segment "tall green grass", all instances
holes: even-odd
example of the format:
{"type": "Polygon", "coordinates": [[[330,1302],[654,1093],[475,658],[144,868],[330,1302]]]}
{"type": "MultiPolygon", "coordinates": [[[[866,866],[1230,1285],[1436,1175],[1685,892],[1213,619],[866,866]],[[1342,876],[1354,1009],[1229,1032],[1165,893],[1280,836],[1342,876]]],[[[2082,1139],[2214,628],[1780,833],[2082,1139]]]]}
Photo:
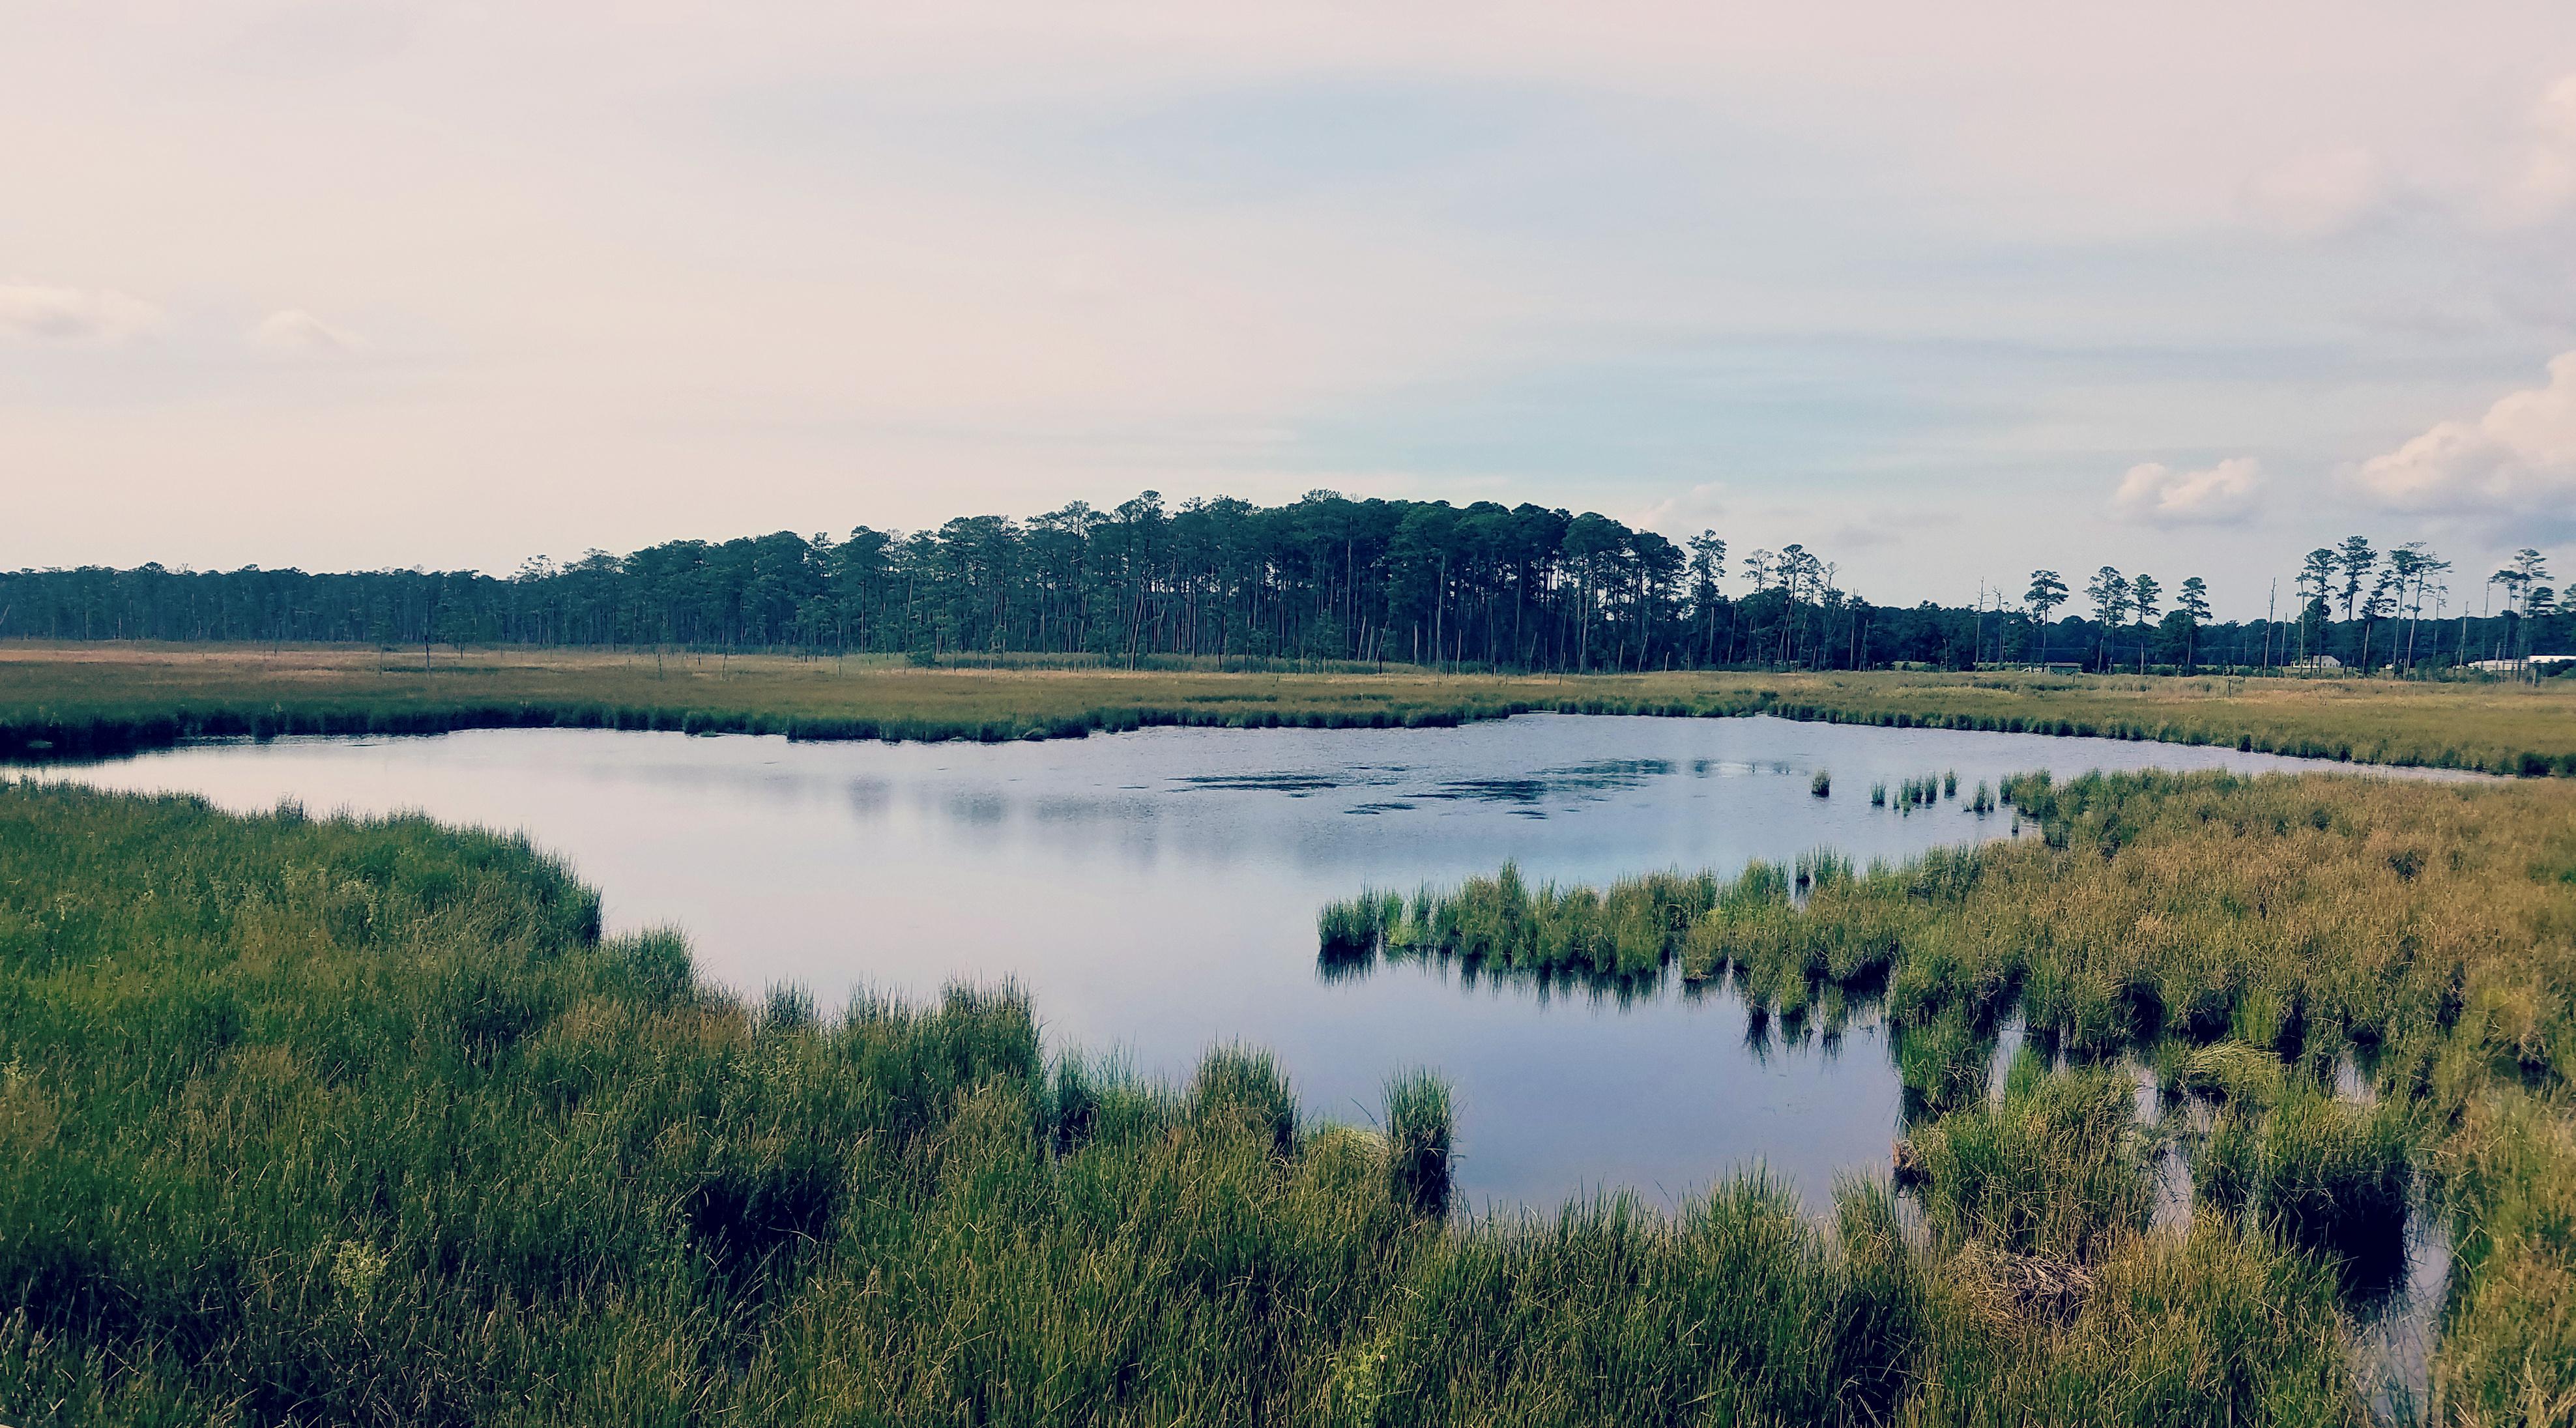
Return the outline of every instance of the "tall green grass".
{"type": "Polygon", "coordinates": [[[2147,1230],[2155,1203],[2143,1132],[2135,1123],[2133,1087],[2127,1076],[2115,1070],[2083,1070],[2049,1074],[2029,1055],[2015,1062],[2000,1100],[1957,1109],[1907,1138],[1903,1156],[1935,1238],[1953,1246],[1971,1241],[2014,1254],[2084,1264],[2105,1257],[2114,1246],[2147,1230]]]}
{"type": "Polygon", "coordinates": [[[1427,1070],[1413,1070],[1393,1078],[1386,1091],[1386,1133],[1388,1174],[1394,1198],[1417,1213],[1436,1217],[1447,1213],[1452,1193],[1452,1147],[1454,1110],[1450,1089],[1442,1079],[1427,1070]]]}
{"type": "MultiPolygon", "coordinates": [[[[1961,1214],[1936,1242],[1914,1238],[1883,1179],[1855,1180],[1820,1221],[1759,1178],[1729,1181],[1670,1215],[1612,1196],[1525,1218],[1452,1213],[1446,1170],[1472,1139],[1436,1078],[1399,1078],[1375,1132],[1316,1121],[1297,1106],[1286,1070],[1255,1050],[1218,1047],[1182,1085],[1161,1085],[1076,1054],[1044,1056],[1031,1007],[1011,990],[953,989],[929,1006],[870,996],[828,1015],[790,988],[745,1003],[699,984],[676,937],[601,938],[593,896],[521,842],[419,823],[224,817],[194,802],[0,787],[0,1421],[27,1424],[1048,1423],[2352,1422],[2334,1294],[2293,1247],[2150,1234],[2084,1244],[2085,1293],[2040,1307],[2011,1291],[2026,1236],[2002,1213],[1961,1214]]],[[[2021,1135],[1986,1151],[1978,1206],[2045,1176],[2056,1143],[2021,1135]]]]}

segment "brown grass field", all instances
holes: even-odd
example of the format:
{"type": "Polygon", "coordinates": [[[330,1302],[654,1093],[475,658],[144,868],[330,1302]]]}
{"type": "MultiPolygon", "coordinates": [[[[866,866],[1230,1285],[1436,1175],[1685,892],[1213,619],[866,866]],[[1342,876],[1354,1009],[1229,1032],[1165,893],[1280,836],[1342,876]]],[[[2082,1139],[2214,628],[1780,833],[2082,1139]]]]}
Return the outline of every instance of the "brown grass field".
{"type": "Polygon", "coordinates": [[[0,759],[109,754],[201,736],[394,732],[546,723],[784,734],[800,738],[1001,738],[1073,736],[1153,725],[1436,725],[1540,710],[1706,716],[1760,713],[1837,722],[1911,724],[2211,743],[2309,756],[2526,774],[2576,774],[2576,679],[2526,683],[1981,674],[1744,672],[1569,676],[1458,674],[1396,665],[1383,672],[1265,673],[1084,667],[917,668],[895,661],[513,649],[419,652],[352,648],[0,642],[0,759]]]}

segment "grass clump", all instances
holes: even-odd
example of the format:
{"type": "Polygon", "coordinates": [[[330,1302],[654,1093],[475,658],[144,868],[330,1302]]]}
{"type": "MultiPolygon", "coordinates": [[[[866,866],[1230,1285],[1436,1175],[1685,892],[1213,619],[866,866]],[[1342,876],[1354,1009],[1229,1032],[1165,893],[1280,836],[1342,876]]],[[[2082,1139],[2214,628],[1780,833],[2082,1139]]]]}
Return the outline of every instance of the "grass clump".
{"type": "Polygon", "coordinates": [[[2412,1173],[2409,1137],[2392,1104],[2367,1108],[2310,1091],[2288,1098],[2271,1114],[2262,1131],[2259,1202],[2272,1226],[2291,1240],[2359,1262],[2366,1269],[2401,1265],[2412,1173]]]}
{"type": "Polygon", "coordinates": [[[1189,1115],[1195,1120],[1240,1132],[1268,1145],[1272,1153],[1286,1157],[1296,1144],[1298,1126],[1296,1101],[1284,1075],[1269,1052],[1236,1046],[1223,1046],[1207,1052],[1189,1086],[1189,1115]]]}
{"type": "Polygon", "coordinates": [[[1453,1098],[1448,1083],[1427,1070],[1416,1070],[1398,1075],[1388,1083],[1385,1099],[1388,1177],[1394,1200],[1419,1214],[1435,1218],[1446,1215],[1450,1201],[1452,1173],[1453,1098]]]}
{"type": "Polygon", "coordinates": [[[1990,1093],[1990,1071],[1997,1039],[1991,1028],[1980,1029],[1962,1007],[1950,1007],[1924,1024],[1896,1027],[1893,1045],[1902,1090],[1905,1119],[1910,1124],[1928,1124],[1942,1116],[1983,1103],[1990,1093]]]}
{"type": "Polygon", "coordinates": [[[1818,848],[1799,854],[1792,864],[1792,882],[1797,889],[1804,891],[1820,890],[1847,882],[1855,875],[1851,859],[1829,848],[1818,848]]]}
{"type": "MultiPolygon", "coordinates": [[[[1318,914],[1323,956],[1348,960],[1348,949],[1374,947],[1396,960],[1455,958],[1493,969],[1536,974],[1572,969],[1607,978],[1648,978],[1657,975],[1678,949],[1694,915],[1715,904],[1723,889],[1714,877],[1661,874],[1621,880],[1605,890],[1526,883],[1516,867],[1506,864],[1495,877],[1472,879],[1447,894],[1425,889],[1409,901],[1379,892],[1328,905],[1318,914]]],[[[1757,875],[1765,886],[1779,885],[1785,897],[1785,877],[1767,868],[1757,875]]]]}
{"type": "Polygon", "coordinates": [[[2285,1090],[2276,1074],[2257,1091],[2234,1090],[2191,1162],[2197,1201],[2224,1214],[2244,1214],[2284,1241],[2316,1252],[2341,1266],[2350,1282],[2363,1287],[2386,1286],[2402,1275],[2413,1172],[2413,1143],[2398,1106],[2390,1102],[2374,1107],[2336,1100],[2310,1087],[2293,1084],[2285,1090]]]}
{"type": "Polygon", "coordinates": [[[1810,779],[1810,791],[1812,796],[1820,798],[1830,797],[1832,783],[1830,771],[1818,770],[1810,779]]]}
{"type": "Polygon", "coordinates": [[[2159,1052],[2169,1052],[2159,1081],[2170,1094],[2194,1094],[2259,1112],[2275,1103],[2283,1095],[2288,1077],[2279,1055],[2231,1040],[2197,1047],[2178,1042],[2163,1044],[2159,1052]]]}
{"type": "Polygon", "coordinates": [[[1329,903],[1318,914],[1318,939],[1326,959],[1365,960],[1383,947],[1405,917],[1406,907],[1403,894],[1365,889],[1357,898],[1329,903]]]}
{"type": "Polygon", "coordinates": [[[1936,1241],[1953,1246],[1974,1242],[1996,1251],[2079,1264],[2099,1258],[2116,1242],[2146,1230],[2155,1202],[2145,1137],[2135,1120],[2133,1085],[2117,1070],[2042,1071],[2034,1059],[2016,1060],[2000,1101],[1954,1111],[1908,1137],[1900,1155],[1936,1241]]]}

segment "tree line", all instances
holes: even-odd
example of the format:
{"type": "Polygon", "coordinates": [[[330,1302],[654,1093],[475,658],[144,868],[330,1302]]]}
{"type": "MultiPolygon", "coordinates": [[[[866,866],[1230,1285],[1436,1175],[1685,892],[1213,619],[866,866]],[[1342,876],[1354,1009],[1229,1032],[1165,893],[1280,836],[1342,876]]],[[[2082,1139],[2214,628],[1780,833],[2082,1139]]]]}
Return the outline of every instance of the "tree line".
{"type": "MultiPolygon", "coordinates": [[[[2474,617],[2464,603],[2451,630],[2449,577],[2455,566],[2418,540],[2382,552],[2364,535],[2351,535],[2336,545],[2310,550],[2290,584],[2297,603],[2293,619],[2261,621],[2263,648],[2252,661],[2243,657],[2244,626],[2226,627],[2236,637],[2231,664],[2312,669],[2392,667],[2403,670],[2520,658],[2568,646],[2572,611],[2561,610],[2541,551],[2525,547],[2483,582],[2484,602],[2474,617]]],[[[2124,633],[2140,662],[2192,665],[2211,612],[2206,584],[2198,575],[2183,580],[2166,609],[2164,587],[2150,574],[2127,575],[2106,564],[2087,579],[2082,592],[2095,613],[2085,642],[2075,647],[2100,669],[2114,668],[2124,633]]],[[[2034,570],[2022,602],[2041,634],[2043,662],[2049,614],[2068,603],[2071,591],[2056,570],[2034,570]]],[[[2270,594],[2277,609],[2278,582],[2270,594]]]]}
{"type": "Polygon", "coordinates": [[[1035,517],[961,516],[934,529],[667,541],[618,556],[594,549],[571,561],[531,560],[509,576],[416,570],[328,573],[89,567],[0,573],[0,637],[671,648],[908,655],[931,662],[987,655],[1067,655],[1130,663],[1180,656],[1219,663],[1321,660],[1596,672],[1736,666],[1840,668],[2063,662],[2097,666],[2284,666],[2332,655],[2347,664],[2436,667],[2567,638],[2538,553],[2504,572],[2507,608],[2450,624],[2444,619],[2448,567],[2418,541],[2381,555],[2361,536],[2315,553],[2297,583],[2304,605],[2282,619],[2213,623],[2207,583],[2193,575],[2174,586],[2104,566],[2082,587],[2092,612],[2060,615],[2072,591],[2055,571],[2036,571],[2019,602],[1878,607],[1844,586],[1840,565],[1798,542],[1739,555],[1713,530],[1678,542],[1602,515],[1535,506],[1349,498],[1324,490],[1274,507],[1223,497],[1170,504],[1151,491],[1104,511],[1079,501],[1035,517]]]}

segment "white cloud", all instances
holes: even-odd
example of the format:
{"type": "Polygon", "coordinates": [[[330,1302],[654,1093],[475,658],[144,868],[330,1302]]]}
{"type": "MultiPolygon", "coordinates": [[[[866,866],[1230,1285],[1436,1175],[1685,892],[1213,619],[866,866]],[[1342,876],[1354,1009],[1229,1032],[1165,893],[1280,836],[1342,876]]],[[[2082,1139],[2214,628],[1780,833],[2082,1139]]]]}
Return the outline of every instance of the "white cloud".
{"type": "Polygon", "coordinates": [[[247,334],[249,344],[261,351],[277,355],[300,356],[335,356],[357,351],[362,345],[356,337],[300,309],[288,309],[271,313],[247,334]]]}
{"type": "Polygon", "coordinates": [[[2506,196],[2508,215],[2526,220],[2546,218],[2576,202],[2576,73],[2557,81],[2532,112],[2532,143],[2519,177],[2506,196]]]}
{"type": "Polygon", "coordinates": [[[1678,495],[1666,496],[1626,515],[1632,525],[1657,531],[1677,539],[1684,539],[1714,525],[1728,513],[1728,485],[1723,482],[1698,483],[1678,495]]]}
{"type": "Polygon", "coordinates": [[[0,337],[114,343],[157,326],[163,314],[155,305],[112,289],[89,289],[21,283],[0,285],[0,337]]]}
{"type": "Polygon", "coordinates": [[[2247,186],[2245,201],[2254,218],[2265,227],[2290,237],[2322,238],[2349,229],[2381,205],[2388,195],[2386,168],[2377,155],[2367,148],[2348,147],[2302,155],[2258,174],[2247,186]]]}
{"type": "Polygon", "coordinates": [[[2208,468],[2178,472],[2160,463],[2142,463],[2127,470],[2113,497],[2113,509],[2123,517],[2153,524],[2188,524],[2227,521],[2248,513],[2253,507],[2261,480],[2259,465],[2252,457],[2227,458],[2208,468]]]}
{"type": "Polygon", "coordinates": [[[2547,385],[2507,393],[2476,421],[2444,420],[2396,449],[2365,462],[2356,473],[2357,483],[2372,497],[2393,508],[2511,514],[2560,507],[2576,494],[2576,350],[2552,360],[2547,385]]]}
{"type": "Polygon", "coordinates": [[[2545,138],[2563,145],[2576,146],[2576,74],[2570,74],[2557,82],[2547,93],[2534,114],[2535,126],[2545,138]]]}

